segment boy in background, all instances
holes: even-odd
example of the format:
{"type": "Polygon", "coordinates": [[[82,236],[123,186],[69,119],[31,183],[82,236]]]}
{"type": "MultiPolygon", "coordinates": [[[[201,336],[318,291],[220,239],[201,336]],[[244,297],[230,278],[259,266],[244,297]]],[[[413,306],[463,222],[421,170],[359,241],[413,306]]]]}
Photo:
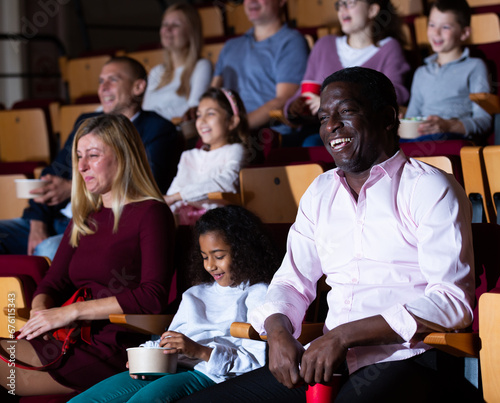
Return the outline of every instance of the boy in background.
{"type": "Polygon", "coordinates": [[[472,139],[480,142],[487,135],[492,123],[492,117],[484,110],[469,99],[469,93],[490,92],[490,86],[487,68],[481,59],[469,57],[469,48],[463,48],[463,43],[469,38],[471,30],[470,25],[471,12],[466,0],[438,0],[432,3],[428,22],[427,35],[432,48],[435,53],[424,60],[425,64],[416,70],[412,84],[410,101],[406,113],[407,118],[423,116],[427,119],[418,126],[420,136],[413,141],[456,139],[472,139]]]}

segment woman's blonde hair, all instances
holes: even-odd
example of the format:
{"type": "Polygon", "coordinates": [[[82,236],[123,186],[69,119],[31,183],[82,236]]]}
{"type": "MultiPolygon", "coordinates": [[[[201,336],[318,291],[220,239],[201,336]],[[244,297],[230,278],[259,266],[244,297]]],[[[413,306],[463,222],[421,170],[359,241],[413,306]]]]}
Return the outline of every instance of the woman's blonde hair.
{"type": "Polygon", "coordinates": [[[73,225],[70,240],[70,244],[74,247],[78,246],[80,236],[94,234],[97,229],[96,224],[89,219],[90,214],[98,210],[102,205],[102,198],[100,194],[94,194],[88,191],[85,183],[78,169],[79,161],[77,150],[78,143],[81,138],[89,134],[96,136],[105,144],[111,148],[117,161],[117,173],[111,184],[112,202],[112,210],[114,214],[114,223],[113,232],[117,232],[120,218],[124,205],[130,202],[135,202],[153,199],[164,203],[162,195],[155,182],[146,155],[145,149],[139,134],[129,119],[122,115],[105,114],[86,119],[80,126],[75,136],[72,148],[72,159],[73,173],[71,198],[73,218],[73,225]]]}
{"type": "MultiPolygon", "coordinates": [[[[191,76],[195,68],[197,62],[200,58],[201,50],[203,41],[201,19],[196,9],[188,4],[182,3],[178,3],[168,7],[163,15],[162,20],[169,12],[179,11],[183,14],[188,24],[189,46],[186,52],[186,57],[180,85],[176,92],[180,96],[188,97],[190,93],[190,82],[191,76]]],[[[173,80],[175,71],[169,50],[165,48],[165,54],[164,63],[165,70],[156,89],[162,88],[173,80]]]]}

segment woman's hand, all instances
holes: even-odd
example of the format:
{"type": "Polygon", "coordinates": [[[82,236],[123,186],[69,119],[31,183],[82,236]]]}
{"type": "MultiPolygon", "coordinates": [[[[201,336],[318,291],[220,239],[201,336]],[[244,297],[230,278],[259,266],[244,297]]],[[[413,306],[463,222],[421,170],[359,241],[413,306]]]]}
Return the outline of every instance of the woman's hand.
{"type": "Polygon", "coordinates": [[[24,338],[30,340],[41,335],[43,335],[52,330],[64,327],[72,323],[76,318],[76,310],[74,304],[67,306],[40,310],[31,312],[30,318],[26,324],[20,329],[20,333],[17,338],[20,339],[24,338]]]}
{"type": "Polygon", "coordinates": [[[160,342],[160,347],[165,347],[173,350],[165,350],[165,354],[172,354],[176,352],[186,355],[187,357],[200,359],[208,362],[212,351],[211,347],[204,346],[195,342],[183,334],[171,331],[168,331],[162,334],[160,342]]]}
{"type": "Polygon", "coordinates": [[[315,94],[310,92],[305,93],[301,95],[306,98],[305,104],[309,107],[310,112],[313,116],[317,114],[320,106],[320,98],[319,96],[315,94]]]}

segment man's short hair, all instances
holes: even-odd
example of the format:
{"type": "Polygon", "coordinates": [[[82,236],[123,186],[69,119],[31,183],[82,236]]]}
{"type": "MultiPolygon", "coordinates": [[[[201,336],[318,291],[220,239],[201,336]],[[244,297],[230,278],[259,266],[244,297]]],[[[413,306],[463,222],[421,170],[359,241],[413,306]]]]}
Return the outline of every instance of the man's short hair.
{"type": "Polygon", "coordinates": [[[361,91],[366,97],[372,107],[373,111],[377,112],[383,109],[387,106],[393,107],[398,114],[399,110],[396,93],[393,84],[384,74],[372,69],[360,67],[350,67],[338,71],[332,74],[325,79],[322,85],[321,91],[328,85],[334,82],[344,82],[356,84],[360,87],[361,91]]]}
{"type": "Polygon", "coordinates": [[[325,79],[320,90],[322,91],[330,84],[336,82],[343,82],[355,84],[359,87],[360,93],[364,95],[366,99],[371,106],[373,112],[377,113],[383,110],[388,106],[392,107],[395,111],[396,117],[396,123],[392,130],[394,136],[398,136],[399,120],[399,107],[397,101],[397,97],[394,86],[387,76],[380,72],[372,69],[361,67],[350,67],[338,71],[332,74],[325,79]]]}
{"type": "Polygon", "coordinates": [[[127,65],[132,76],[133,80],[142,79],[147,82],[147,73],[143,65],[138,61],[134,59],[127,56],[115,56],[108,60],[105,64],[116,63],[123,63],[127,65]]]}
{"type": "Polygon", "coordinates": [[[435,8],[441,12],[451,12],[455,15],[456,21],[462,28],[469,27],[471,19],[471,9],[469,5],[466,0],[437,0],[430,4],[429,10],[435,8]]]}

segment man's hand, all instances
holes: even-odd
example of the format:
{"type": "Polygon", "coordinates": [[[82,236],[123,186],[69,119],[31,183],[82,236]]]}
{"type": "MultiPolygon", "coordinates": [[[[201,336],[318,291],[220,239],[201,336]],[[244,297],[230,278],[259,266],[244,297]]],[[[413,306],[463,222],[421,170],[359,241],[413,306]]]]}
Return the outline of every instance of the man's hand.
{"type": "Polygon", "coordinates": [[[344,361],[346,357],[348,349],[343,344],[343,342],[339,336],[339,332],[334,329],[324,335],[313,341],[302,357],[300,375],[307,384],[322,383],[330,382],[336,370],[344,361]]]}
{"type": "Polygon", "coordinates": [[[36,220],[30,220],[30,232],[28,238],[28,243],[27,254],[32,255],[36,246],[49,237],[46,224],[44,222],[36,220]]]}
{"type": "Polygon", "coordinates": [[[41,179],[47,181],[45,185],[30,192],[31,194],[40,195],[34,199],[35,202],[49,205],[50,206],[56,205],[63,202],[71,197],[71,180],[64,179],[58,176],[48,174],[41,177],[41,179]]]}
{"type": "Polygon", "coordinates": [[[293,388],[303,383],[299,373],[299,363],[304,352],[303,346],[293,337],[291,324],[287,317],[281,314],[275,314],[266,319],[265,326],[268,337],[269,353],[269,368],[271,372],[279,382],[289,388],[293,388]]]}
{"type": "Polygon", "coordinates": [[[392,329],[381,315],[377,315],[339,325],[311,343],[311,344],[302,357],[301,364],[300,375],[307,384],[318,383],[326,383],[332,380],[333,374],[345,360],[349,348],[360,346],[368,346],[401,343],[405,341],[392,329]]]}

